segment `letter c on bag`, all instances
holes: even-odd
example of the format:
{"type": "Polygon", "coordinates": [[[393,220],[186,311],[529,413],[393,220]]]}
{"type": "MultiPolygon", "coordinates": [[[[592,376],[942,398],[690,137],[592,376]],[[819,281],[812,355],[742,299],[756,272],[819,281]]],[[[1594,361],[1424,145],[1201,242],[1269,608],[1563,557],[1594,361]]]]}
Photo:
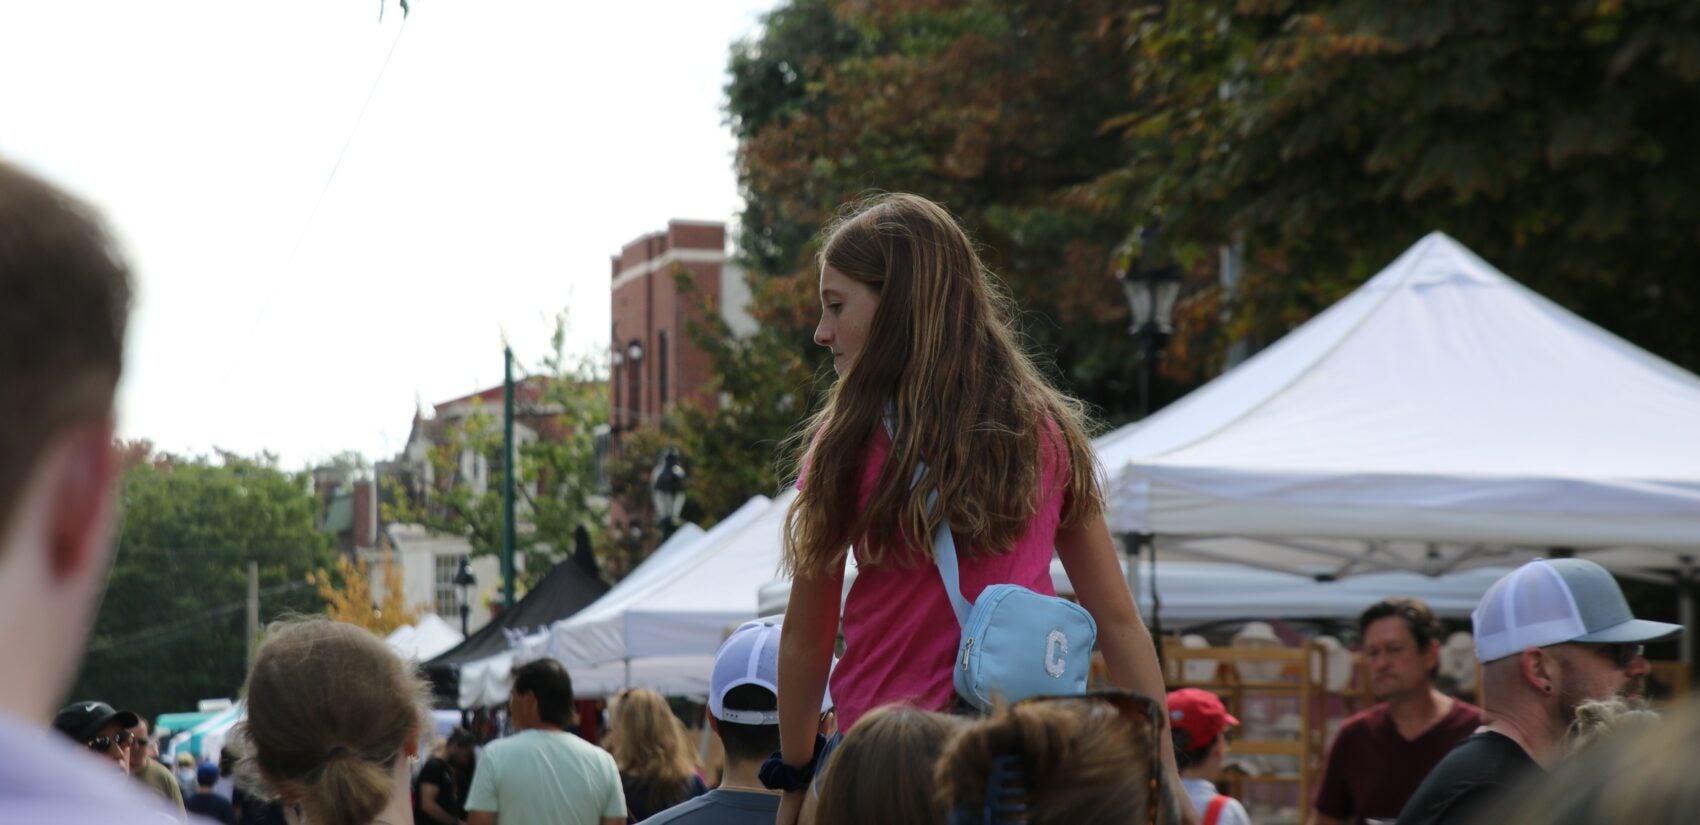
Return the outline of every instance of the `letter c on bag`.
{"type": "Polygon", "coordinates": [[[1054,678],[1060,678],[1064,675],[1067,666],[1068,642],[1066,635],[1060,630],[1054,629],[1047,636],[1045,656],[1045,669],[1048,675],[1054,678]]]}

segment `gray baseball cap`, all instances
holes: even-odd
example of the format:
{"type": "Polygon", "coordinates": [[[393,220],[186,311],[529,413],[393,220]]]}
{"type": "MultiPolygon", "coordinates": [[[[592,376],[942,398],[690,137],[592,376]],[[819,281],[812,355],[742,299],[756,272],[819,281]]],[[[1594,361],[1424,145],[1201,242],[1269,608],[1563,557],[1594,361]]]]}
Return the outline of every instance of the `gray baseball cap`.
{"type": "Polygon", "coordinates": [[[1681,625],[1635,619],[1615,579],[1599,564],[1583,559],[1532,560],[1502,577],[1489,588],[1472,614],[1477,656],[1481,662],[1490,662],[1532,648],[1570,642],[1598,644],[1658,642],[1674,638],[1684,632],[1681,625]]]}

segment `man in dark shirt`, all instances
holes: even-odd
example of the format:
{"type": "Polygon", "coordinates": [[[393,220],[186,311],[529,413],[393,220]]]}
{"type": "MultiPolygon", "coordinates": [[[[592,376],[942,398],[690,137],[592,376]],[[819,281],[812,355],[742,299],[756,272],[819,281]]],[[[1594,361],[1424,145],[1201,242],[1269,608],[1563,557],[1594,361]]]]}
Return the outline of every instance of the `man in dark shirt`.
{"type": "Polygon", "coordinates": [[[197,792],[185,801],[185,807],[189,813],[200,815],[228,825],[236,825],[236,816],[234,808],[230,800],[214,791],[214,786],[220,778],[219,767],[210,763],[202,763],[197,770],[197,792]]]}
{"type": "Polygon", "coordinates": [[[1365,609],[1358,621],[1370,691],[1382,702],[1345,720],[1333,741],[1315,797],[1312,825],[1338,825],[1345,822],[1396,818],[1425,776],[1459,742],[1481,725],[1481,709],[1434,689],[1442,627],[1424,601],[1394,596],[1365,609]]]}
{"type": "Polygon", "coordinates": [[[1473,822],[1504,795],[1505,789],[1555,761],[1563,751],[1564,735],[1580,703],[1622,695],[1635,696],[1650,668],[1641,650],[1642,643],[1673,639],[1682,632],[1682,626],[1635,619],[1613,577],[1599,565],[1582,559],[1535,560],[1505,575],[1488,590],[1472,615],[1478,657],[1483,664],[1482,695],[1486,726],[1453,749],[1424,780],[1400,816],[1398,825],[1435,825],[1473,822]]]}
{"type": "Polygon", "coordinates": [[[457,825],[467,819],[462,792],[474,766],[476,741],[466,729],[456,727],[447,740],[441,757],[433,756],[424,763],[415,782],[415,797],[414,816],[416,825],[457,825]]]}

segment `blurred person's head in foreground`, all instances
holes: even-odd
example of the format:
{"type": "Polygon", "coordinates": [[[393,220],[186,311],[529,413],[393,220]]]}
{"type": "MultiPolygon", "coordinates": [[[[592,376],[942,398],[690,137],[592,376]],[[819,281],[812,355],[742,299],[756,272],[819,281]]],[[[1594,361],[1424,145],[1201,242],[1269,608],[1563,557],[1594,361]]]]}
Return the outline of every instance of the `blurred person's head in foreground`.
{"type": "Polygon", "coordinates": [[[1151,699],[1127,692],[1107,692],[1078,697],[1022,701],[964,729],[948,744],[935,769],[937,792],[953,823],[986,823],[1019,821],[1040,825],[1114,825],[1180,822],[1171,788],[1160,781],[1160,707],[1151,699]]]}
{"type": "Polygon", "coordinates": [[[1503,800],[1498,808],[1478,821],[1507,825],[1596,825],[1600,823],[1692,823],[1700,809],[1700,783],[1694,780],[1694,766],[1700,759],[1700,707],[1690,700],[1674,708],[1653,725],[1644,716],[1619,717],[1617,726],[1587,741],[1586,745],[1556,765],[1551,775],[1537,775],[1534,780],[1503,800]]]}
{"type": "Polygon", "coordinates": [[[108,571],[115,480],[120,471],[113,448],[115,390],[120,374],[131,292],[129,269],[97,213],[87,205],[14,166],[0,160],[0,422],[0,579],[0,631],[9,661],[29,664],[15,667],[0,682],[0,712],[45,724],[76,671],[108,571]]]}
{"type": "Polygon", "coordinates": [[[946,811],[935,791],[934,766],[948,739],[966,723],[962,718],[901,705],[887,705],[865,715],[849,730],[827,763],[812,801],[815,825],[882,822],[901,823],[943,823],[946,811]]]}
{"type": "Polygon", "coordinates": [[[320,825],[366,825],[380,816],[398,822],[411,818],[409,759],[418,752],[420,732],[430,730],[426,687],[411,668],[372,633],[353,625],[321,619],[305,619],[272,624],[256,654],[246,687],[248,720],[238,726],[239,776],[257,779],[258,783],[238,782],[303,810],[307,821],[320,825]]]}

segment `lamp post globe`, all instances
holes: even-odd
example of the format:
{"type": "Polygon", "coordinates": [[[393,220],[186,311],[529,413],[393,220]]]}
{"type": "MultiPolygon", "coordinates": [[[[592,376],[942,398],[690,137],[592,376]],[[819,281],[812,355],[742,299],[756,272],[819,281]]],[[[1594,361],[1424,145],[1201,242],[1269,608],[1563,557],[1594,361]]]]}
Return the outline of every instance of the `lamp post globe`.
{"type": "Polygon", "coordinates": [[[477,584],[477,579],[471,571],[468,557],[462,557],[457,572],[452,582],[459,592],[459,612],[461,620],[463,637],[468,635],[469,628],[470,604],[469,589],[477,584]]]}
{"type": "Polygon", "coordinates": [[[676,446],[668,446],[663,452],[651,474],[652,501],[664,541],[677,526],[685,504],[688,474],[682,463],[682,457],[676,446]]]}
{"type": "Polygon", "coordinates": [[[1156,252],[1160,245],[1160,232],[1158,226],[1154,224],[1139,229],[1140,251],[1116,276],[1130,307],[1130,331],[1140,343],[1139,417],[1143,419],[1150,413],[1150,391],[1157,364],[1173,330],[1173,313],[1181,288],[1181,272],[1167,257],[1156,252]]]}

